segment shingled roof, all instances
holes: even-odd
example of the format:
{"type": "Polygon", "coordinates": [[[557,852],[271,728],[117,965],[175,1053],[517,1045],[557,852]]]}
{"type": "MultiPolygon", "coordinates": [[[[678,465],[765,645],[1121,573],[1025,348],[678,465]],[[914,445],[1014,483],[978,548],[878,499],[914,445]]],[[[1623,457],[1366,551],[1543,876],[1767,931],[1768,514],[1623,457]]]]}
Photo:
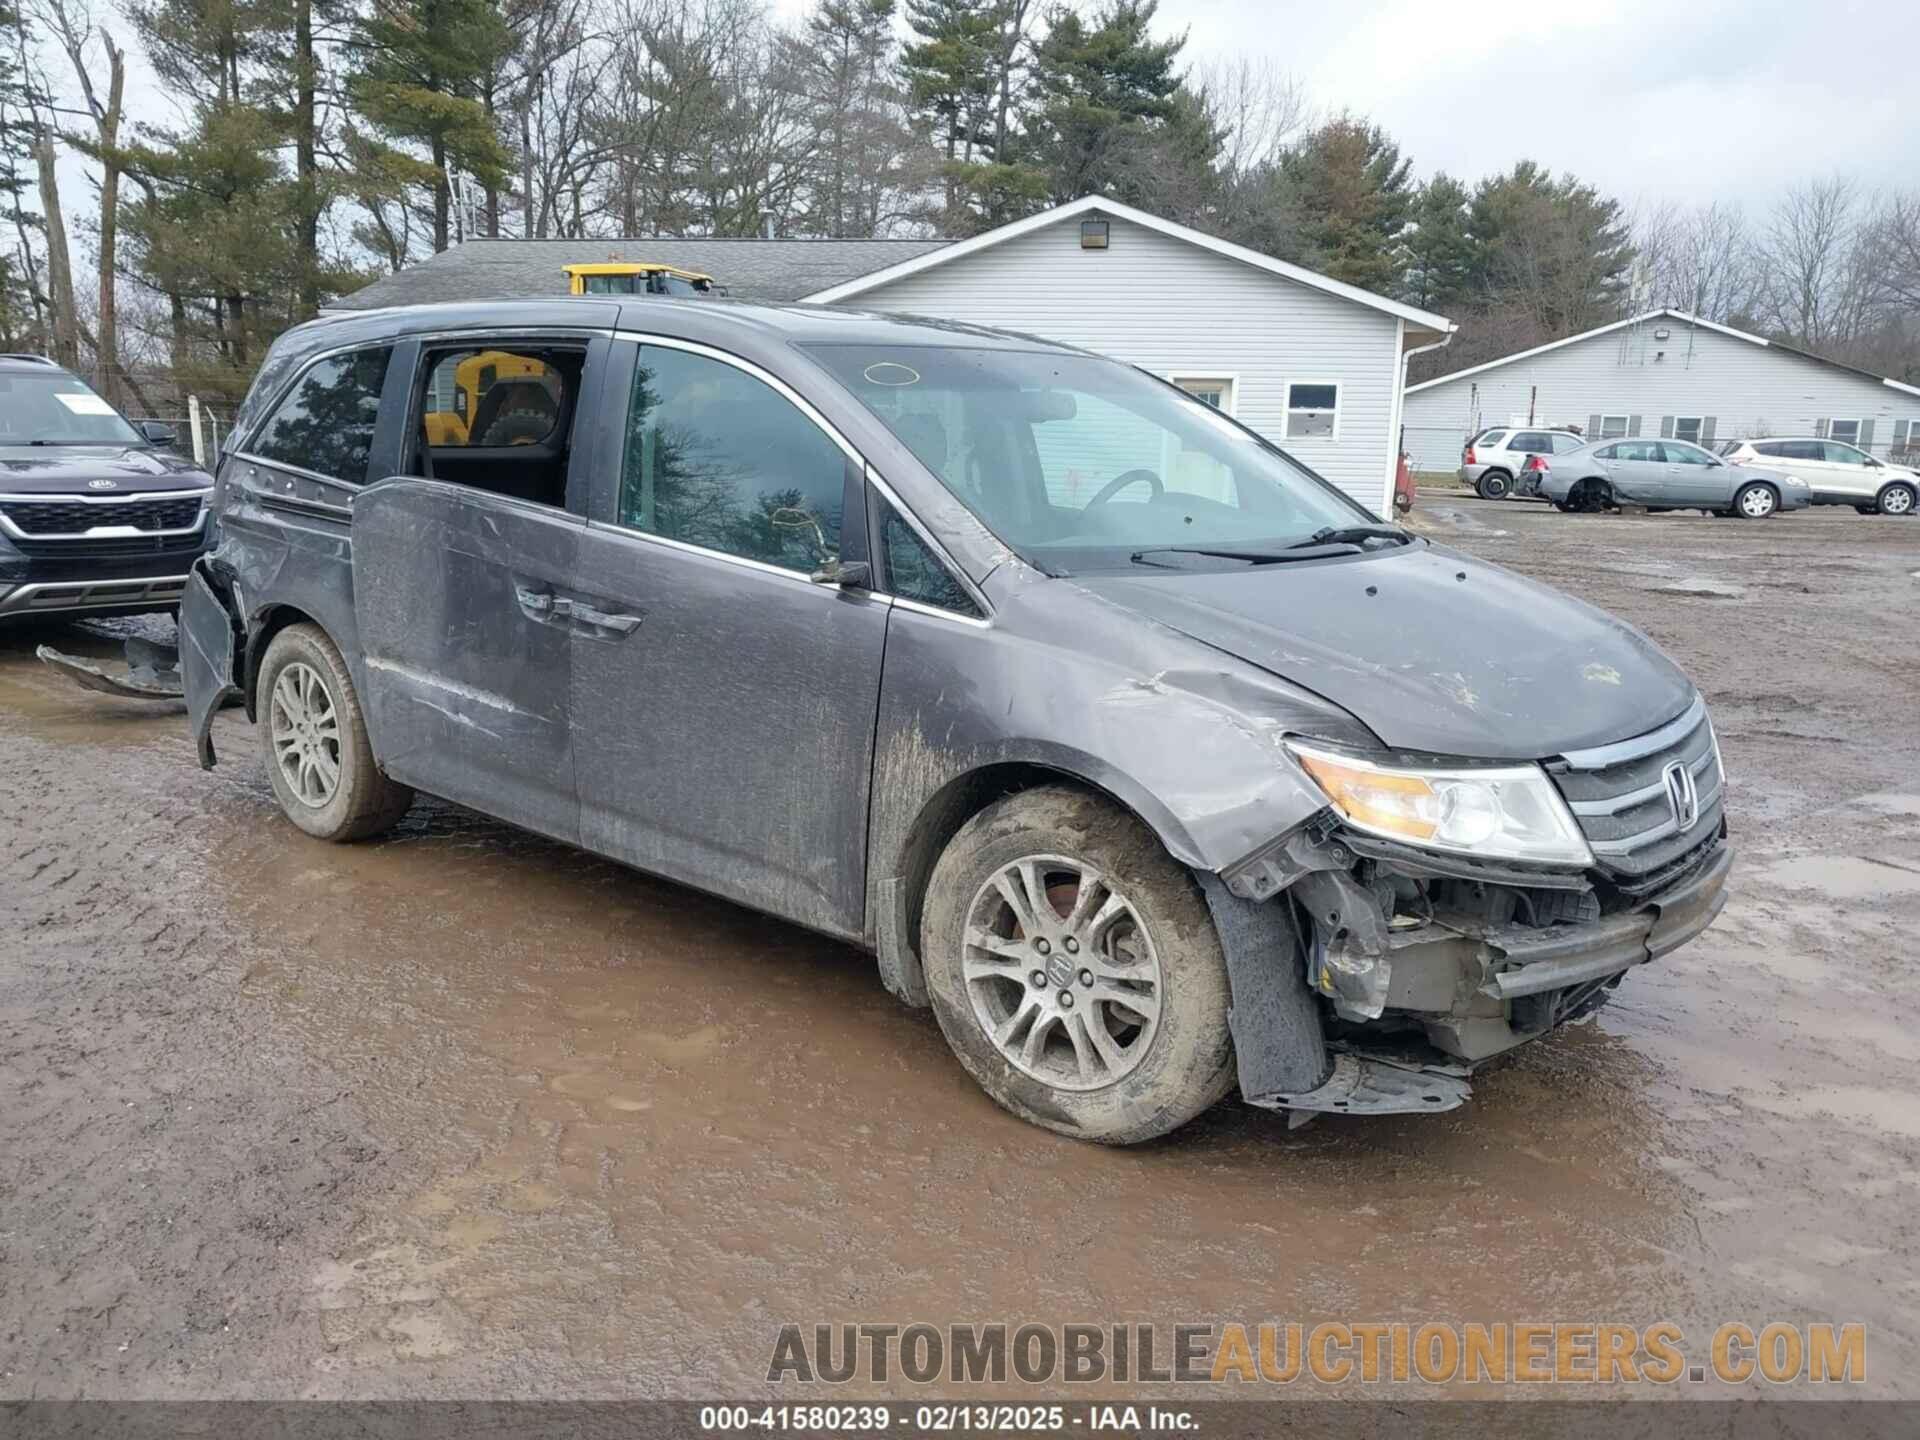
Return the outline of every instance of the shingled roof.
{"type": "Polygon", "coordinates": [[[731,297],[767,301],[793,301],[933,251],[951,243],[944,240],[639,238],[574,240],[471,240],[333,301],[329,310],[355,310],[456,300],[534,298],[567,293],[563,265],[612,261],[654,261],[711,274],[731,297]]]}

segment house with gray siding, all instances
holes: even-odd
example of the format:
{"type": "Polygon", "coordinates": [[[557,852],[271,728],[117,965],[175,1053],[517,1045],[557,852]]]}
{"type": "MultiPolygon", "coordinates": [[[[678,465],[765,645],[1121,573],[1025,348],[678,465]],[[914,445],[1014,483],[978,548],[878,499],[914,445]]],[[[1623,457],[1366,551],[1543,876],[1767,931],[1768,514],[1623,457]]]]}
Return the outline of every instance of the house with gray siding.
{"type": "Polygon", "coordinates": [[[1451,470],[1459,465],[1464,441],[1488,425],[1577,426],[1591,438],[1638,435],[1684,438],[1711,446],[1718,441],[1784,435],[1818,435],[1855,444],[1883,458],[1920,447],[1920,389],[1676,310],[1660,309],[1407,388],[1404,405],[1406,444],[1417,470],[1451,470]]]}
{"type": "MultiPolygon", "coordinates": [[[[334,308],[349,309],[492,296],[507,298],[565,293],[564,264],[605,260],[656,261],[712,274],[732,298],[842,305],[992,326],[1073,344],[1141,367],[1190,391],[1283,447],[1378,515],[1390,513],[1407,358],[1423,347],[1443,343],[1455,327],[1444,318],[1106,199],[1088,197],[965,240],[681,239],[470,241],[341,299],[334,308]]],[[[1120,418],[1103,421],[1120,473],[1134,465],[1120,418]]]]}

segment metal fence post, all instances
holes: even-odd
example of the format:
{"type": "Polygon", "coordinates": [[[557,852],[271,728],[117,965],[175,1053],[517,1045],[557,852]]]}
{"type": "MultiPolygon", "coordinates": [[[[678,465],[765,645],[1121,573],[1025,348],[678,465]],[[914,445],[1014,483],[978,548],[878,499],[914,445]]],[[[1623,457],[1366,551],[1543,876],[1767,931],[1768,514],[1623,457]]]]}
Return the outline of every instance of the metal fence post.
{"type": "Polygon", "coordinates": [[[195,463],[202,466],[205,462],[202,435],[200,406],[196,395],[188,394],[188,413],[192,452],[195,463]]]}

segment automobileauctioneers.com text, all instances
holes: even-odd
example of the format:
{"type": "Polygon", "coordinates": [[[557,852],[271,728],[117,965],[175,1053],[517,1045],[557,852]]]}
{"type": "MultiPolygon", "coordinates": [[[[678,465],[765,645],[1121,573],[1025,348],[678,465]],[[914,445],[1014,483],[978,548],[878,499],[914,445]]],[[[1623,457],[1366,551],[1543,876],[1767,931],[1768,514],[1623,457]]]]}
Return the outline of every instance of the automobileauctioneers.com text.
{"type": "Polygon", "coordinates": [[[1030,1383],[1225,1384],[1286,1385],[1303,1380],[1334,1386],[1349,1383],[1503,1384],[1858,1383],[1866,1379],[1865,1330],[1861,1323],[1752,1324],[1734,1321],[1690,1342],[1680,1325],[1664,1322],[1642,1326],[1596,1322],[1466,1324],[1385,1322],[1133,1325],[850,1323],[783,1326],[766,1368],[768,1381],[806,1384],[885,1383],[898,1379],[928,1385],[1030,1383]]]}

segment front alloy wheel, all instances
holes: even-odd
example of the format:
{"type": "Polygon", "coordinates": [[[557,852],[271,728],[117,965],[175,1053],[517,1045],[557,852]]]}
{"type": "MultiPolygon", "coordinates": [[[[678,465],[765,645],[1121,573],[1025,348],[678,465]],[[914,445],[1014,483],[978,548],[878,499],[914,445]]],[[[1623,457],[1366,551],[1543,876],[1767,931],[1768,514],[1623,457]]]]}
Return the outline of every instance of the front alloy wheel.
{"type": "Polygon", "coordinates": [[[1064,1134],[1110,1144],[1136,1143],[1173,1130],[1227,1094],[1235,1080],[1225,956],[1207,902],[1190,872],[1173,860],[1147,825],[1102,797],[1066,786],[1044,786],[996,799],[960,827],[935,863],[924,898],[920,950],[934,1014],[957,1059],[994,1100],[1021,1118],[1064,1134]]]}
{"type": "Polygon", "coordinates": [[[1915,511],[1916,493],[1914,487],[1901,483],[1889,486],[1881,492],[1878,501],[1878,509],[1880,513],[1892,516],[1905,516],[1915,511]]]}
{"type": "Polygon", "coordinates": [[[1756,482],[1743,487],[1736,497],[1735,508],[1740,517],[1750,519],[1763,519],[1773,514],[1778,506],[1778,497],[1770,486],[1756,482]]]}
{"type": "Polygon", "coordinates": [[[1060,855],[1034,855],[1007,864],[978,889],[970,911],[965,934],[965,973],[974,1015],[1008,1062],[1021,1072],[1062,1090],[1090,1090],[1116,1082],[1135,1070],[1151,1046],[1159,1022],[1162,975],[1153,942],[1125,893],[1089,865],[1060,855]]]}

